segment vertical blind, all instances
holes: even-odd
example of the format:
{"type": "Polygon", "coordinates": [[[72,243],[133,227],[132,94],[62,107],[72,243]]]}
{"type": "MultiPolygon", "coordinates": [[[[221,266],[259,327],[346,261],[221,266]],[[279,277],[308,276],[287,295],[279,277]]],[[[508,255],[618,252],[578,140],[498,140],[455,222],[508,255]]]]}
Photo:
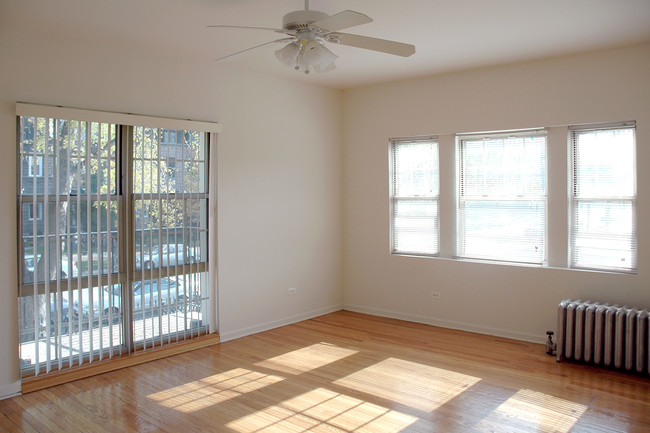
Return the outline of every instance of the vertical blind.
{"type": "Polygon", "coordinates": [[[206,151],[205,134],[195,131],[161,129],[135,126],[133,130],[133,140],[132,189],[131,200],[134,210],[135,273],[132,283],[133,340],[137,347],[148,348],[191,337],[205,332],[208,295],[206,262],[208,249],[206,151]]]}
{"type": "Polygon", "coordinates": [[[636,270],[636,166],[635,123],[628,123],[591,128],[571,128],[572,172],[572,188],[570,208],[570,266],[576,268],[596,269],[629,272],[636,270]]]}
{"type": "Polygon", "coordinates": [[[21,180],[19,193],[21,246],[18,262],[21,266],[19,302],[21,361],[23,369],[33,370],[35,375],[82,364],[91,358],[101,359],[119,354],[124,350],[123,318],[118,299],[108,294],[122,285],[123,275],[119,272],[120,252],[118,248],[118,215],[124,206],[118,195],[117,160],[118,128],[116,124],[22,116],[20,120],[19,147],[21,180]],[[36,169],[37,164],[45,169],[36,169]]]}
{"type": "Polygon", "coordinates": [[[480,259],[537,264],[541,264],[545,261],[546,189],[546,132],[541,130],[489,135],[462,135],[458,137],[459,190],[458,211],[458,255],[462,258],[480,259]]]}
{"type": "Polygon", "coordinates": [[[399,254],[434,255],[439,252],[439,166],[438,143],[437,138],[412,140],[392,140],[391,145],[392,173],[391,186],[391,206],[392,252],[399,254]]]}
{"type": "MultiPolygon", "coordinates": [[[[20,245],[19,252],[19,287],[20,353],[23,376],[39,375],[185,339],[210,332],[211,316],[208,256],[208,133],[193,130],[133,126],[89,120],[71,120],[47,116],[51,107],[19,109],[19,189],[18,193],[20,245]],[[24,110],[46,115],[24,115],[24,110]]],[[[104,113],[90,112],[89,117],[103,117],[104,113]]]]}

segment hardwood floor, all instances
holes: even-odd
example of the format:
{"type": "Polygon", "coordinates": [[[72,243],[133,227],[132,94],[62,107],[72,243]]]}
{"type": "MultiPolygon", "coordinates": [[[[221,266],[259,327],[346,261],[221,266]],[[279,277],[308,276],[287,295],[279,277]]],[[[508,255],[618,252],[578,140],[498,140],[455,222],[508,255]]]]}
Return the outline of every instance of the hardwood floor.
{"type": "Polygon", "coordinates": [[[566,362],[558,363],[544,352],[544,346],[342,311],[274,330],[163,359],[0,401],[0,431],[35,432],[81,431],[96,432],[160,431],[177,432],[303,432],[307,431],[340,432],[501,432],[650,432],[650,379],[566,362]]]}

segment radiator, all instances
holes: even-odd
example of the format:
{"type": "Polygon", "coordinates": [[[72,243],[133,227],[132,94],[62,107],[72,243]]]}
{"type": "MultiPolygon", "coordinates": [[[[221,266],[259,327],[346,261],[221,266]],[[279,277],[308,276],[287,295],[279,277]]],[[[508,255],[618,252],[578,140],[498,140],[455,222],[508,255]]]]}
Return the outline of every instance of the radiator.
{"type": "Polygon", "coordinates": [[[557,318],[557,360],[568,359],[640,373],[650,373],[650,313],[645,309],[599,303],[595,302],[567,299],[559,303],[557,318]]]}

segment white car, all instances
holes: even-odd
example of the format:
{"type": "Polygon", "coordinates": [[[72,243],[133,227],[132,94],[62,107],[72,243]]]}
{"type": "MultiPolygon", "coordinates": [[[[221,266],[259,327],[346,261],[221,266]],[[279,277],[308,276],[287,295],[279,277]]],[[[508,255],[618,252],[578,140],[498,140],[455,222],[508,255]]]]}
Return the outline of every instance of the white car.
{"type": "Polygon", "coordinates": [[[194,256],[190,254],[183,244],[164,244],[161,251],[159,246],[154,246],[150,254],[143,254],[141,259],[140,255],[136,255],[136,270],[171,266],[194,263],[194,256]]]}
{"type": "MultiPolygon", "coordinates": [[[[158,314],[158,309],[162,308],[166,311],[184,310],[186,302],[196,295],[186,291],[183,276],[177,278],[171,277],[160,278],[160,286],[158,283],[158,279],[134,282],[132,289],[132,301],[131,306],[134,312],[141,312],[158,314]]],[[[101,289],[96,287],[92,289],[92,293],[87,289],[73,290],[73,309],[76,315],[86,318],[90,316],[97,319],[101,312],[106,321],[111,313],[116,321],[121,313],[121,292],[120,285],[115,285],[111,288],[106,286],[101,289]],[[92,310],[90,299],[92,294],[92,310]]],[[[68,293],[63,291],[63,301],[67,304],[68,293]]]]}

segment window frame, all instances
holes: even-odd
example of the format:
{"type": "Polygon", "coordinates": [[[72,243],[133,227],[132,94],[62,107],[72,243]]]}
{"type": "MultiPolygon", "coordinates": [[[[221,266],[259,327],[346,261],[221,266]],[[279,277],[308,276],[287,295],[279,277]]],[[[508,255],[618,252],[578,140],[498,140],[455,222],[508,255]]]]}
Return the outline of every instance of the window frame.
{"type": "Polygon", "coordinates": [[[28,155],[27,159],[28,175],[30,177],[43,177],[43,156],[39,154],[34,155],[28,155]],[[37,169],[37,173],[34,175],[34,167],[38,168],[37,169]],[[36,162],[34,165],[34,160],[36,162]]]}
{"type": "Polygon", "coordinates": [[[390,208],[390,253],[394,255],[406,255],[415,256],[436,257],[440,255],[440,175],[439,171],[440,155],[439,141],[437,136],[426,136],[422,137],[403,137],[391,139],[389,148],[390,208]],[[436,184],[437,194],[431,195],[397,195],[397,163],[396,150],[398,146],[409,145],[413,144],[429,144],[434,146],[435,158],[435,168],[434,172],[437,177],[433,182],[431,178],[428,182],[436,184]],[[434,239],[435,247],[434,251],[412,250],[402,250],[397,247],[398,239],[398,234],[396,228],[396,224],[398,203],[407,203],[409,202],[413,203],[420,202],[426,202],[434,204],[436,210],[433,216],[435,220],[435,231],[432,235],[434,239]]]}
{"type": "Polygon", "coordinates": [[[567,267],[571,269],[628,274],[637,274],[638,258],[638,238],[637,199],[638,195],[637,174],[637,156],[636,121],[621,122],[579,125],[570,126],[568,136],[569,162],[569,178],[567,182],[569,188],[568,205],[568,262],[567,267]],[[576,140],[578,134],[598,131],[619,130],[628,129],[632,131],[632,157],[631,166],[633,181],[632,187],[633,195],[629,196],[624,195],[606,196],[577,196],[578,184],[578,171],[576,167],[579,163],[576,158],[580,157],[576,153],[576,140]],[[630,250],[632,265],[628,267],[602,266],[579,264],[575,244],[577,236],[575,224],[577,216],[578,202],[587,203],[630,203],[632,212],[632,220],[630,250]]]}
{"type": "Polygon", "coordinates": [[[547,265],[548,261],[548,134],[547,128],[533,128],[508,131],[498,131],[479,133],[456,134],[456,165],[457,169],[456,182],[456,238],[456,259],[495,263],[526,265],[538,266],[542,267],[547,265]],[[544,194],[513,194],[471,195],[467,194],[464,160],[464,144],[470,141],[485,140],[506,140],[510,138],[521,138],[544,137],[543,171],[544,175],[544,194]],[[538,261],[527,260],[523,258],[519,260],[510,257],[484,254],[470,254],[464,250],[465,244],[463,232],[467,224],[464,209],[467,203],[473,203],[484,202],[488,203],[511,202],[519,201],[536,202],[543,204],[543,222],[541,226],[543,233],[541,240],[542,253],[538,261]]]}
{"type": "Polygon", "coordinates": [[[34,207],[34,203],[23,203],[28,205],[27,220],[32,222],[35,218],[37,221],[41,221],[43,218],[43,202],[39,201],[35,202],[36,208],[36,219],[34,216],[33,211],[34,207]]]}
{"type": "MultiPolygon", "coordinates": [[[[57,270],[55,278],[25,283],[23,275],[23,241],[19,242],[18,279],[18,293],[19,299],[25,296],[43,295],[60,297],[61,290],[101,289],[108,280],[109,288],[111,279],[124,287],[122,291],[123,311],[129,309],[132,283],[148,278],[143,271],[135,271],[135,244],[130,240],[134,225],[132,222],[133,212],[130,200],[126,198],[126,193],[132,182],[128,173],[134,157],[131,153],[134,126],[142,124],[158,130],[180,128],[184,130],[191,128],[203,135],[203,161],[205,168],[201,173],[204,185],[201,196],[206,201],[204,210],[208,239],[205,243],[205,251],[201,263],[193,263],[184,274],[189,272],[204,273],[209,297],[211,302],[206,312],[209,318],[204,325],[208,333],[217,333],[215,276],[216,266],[215,260],[209,258],[216,252],[210,242],[215,237],[216,223],[210,215],[209,192],[216,180],[215,174],[210,171],[212,160],[217,155],[210,152],[211,143],[216,143],[216,134],[222,130],[221,125],[211,122],[158,118],[119,113],[112,113],[30,104],[16,103],[17,127],[21,132],[21,117],[40,119],[72,119],[90,124],[114,124],[107,119],[122,121],[117,124],[114,180],[117,190],[113,192],[101,193],[102,197],[108,195],[115,205],[122,209],[118,214],[118,235],[124,239],[118,240],[119,250],[119,268],[116,272],[112,270],[91,272],[84,276],[62,277],[57,270]]],[[[21,206],[26,205],[32,207],[36,204],[44,207],[46,203],[53,205],[77,196],[79,191],[61,196],[59,191],[48,193],[45,189],[39,193],[37,189],[25,196],[20,189],[22,182],[21,174],[34,178],[32,169],[23,165],[25,155],[21,151],[21,135],[18,134],[18,215],[22,214],[21,206]]],[[[126,336],[118,354],[146,349],[146,343],[140,345],[134,344],[128,320],[124,319],[123,329],[126,336]]],[[[39,375],[39,369],[49,373],[51,369],[57,370],[53,363],[58,362],[60,371],[62,366],[60,361],[51,360],[47,358],[26,369],[21,369],[25,374],[39,375]]],[[[90,362],[96,359],[113,356],[114,347],[111,345],[98,352],[92,350],[79,356],[79,363],[90,362]]],[[[167,278],[174,277],[184,272],[176,266],[168,266],[151,273],[150,277],[167,278]]],[[[99,199],[99,193],[82,192],[82,200],[99,199]]],[[[87,230],[85,235],[90,243],[91,237],[100,236],[102,232],[95,232],[94,227],[87,230]]],[[[19,236],[22,237],[23,218],[18,217],[19,236]]],[[[59,171],[53,163],[52,176],[59,171]]],[[[49,160],[55,162],[45,154],[43,165],[49,160]]],[[[70,265],[76,256],[70,255],[68,261],[70,265]]],[[[28,224],[33,227],[37,227],[33,219],[28,224]]],[[[50,311],[46,308],[46,317],[50,318],[50,311]]],[[[59,251],[54,259],[60,261],[59,251]]],[[[60,323],[57,332],[62,332],[60,323]]],[[[52,179],[52,187],[57,186],[52,179]]],[[[55,234],[48,231],[50,237],[55,234]]],[[[68,363],[66,358],[63,367],[68,363]]],[[[80,230],[78,236],[83,236],[80,230]]]]}

